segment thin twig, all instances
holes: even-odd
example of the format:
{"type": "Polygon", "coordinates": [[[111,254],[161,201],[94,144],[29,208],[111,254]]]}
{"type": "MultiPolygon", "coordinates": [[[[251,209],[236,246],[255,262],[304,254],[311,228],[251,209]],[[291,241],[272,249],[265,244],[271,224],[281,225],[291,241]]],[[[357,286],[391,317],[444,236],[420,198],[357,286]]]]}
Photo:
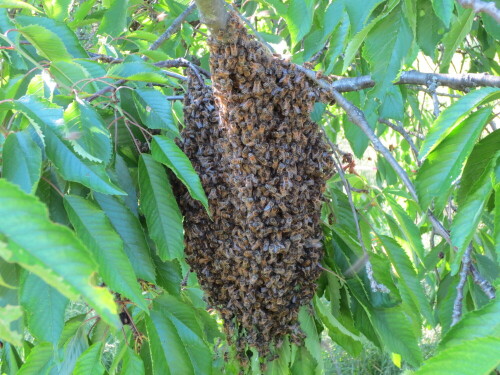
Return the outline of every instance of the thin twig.
{"type": "Polygon", "coordinates": [[[451,326],[452,326],[458,323],[461,317],[462,313],[462,309],[464,294],[464,287],[466,282],[469,269],[471,263],[471,259],[472,245],[469,245],[464,254],[462,260],[462,268],[459,275],[459,282],[456,287],[457,293],[454,303],[452,314],[452,321],[451,326]]]}
{"type": "Polygon", "coordinates": [[[479,272],[471,263],[470,270],[470,271],[473,277],[474,282],[480,287],[487,296],[490,299],[494,299],[496,296],[496,292],[494,288],[479,272]]]}
{"type": "Polygon", "coordinates": [[[101,61],[112,64],[118,64],[123,62],[124,60],[120,58],[114,58],[114,57],[102,54],[87,52],[89,55],[91,60],[97,61],[101,61]]]}
{"type": "MultiPolygon", "coordinates": [[[[428,88],[422,86],[414,85],[408,85],[407,88],[411,89],[409,90],[421,91],[426,93],[431,94],[428,88]]],[[[436,90],[436,95],[441,96],[443,96],[453,98],[461,98],[462,96],[463,95],[455,94],[451,94],[443,92],[437,91],[436,90]]]]}
{"type": "Polygon", "coordinates": [[[196,8],[196,4],[192,3],[189,7],[184,10],[173,22],[161,36],[150,46],[149,50],[154,50],[158,49],[161,45],[163,43],[168,39],[176,32],[180,29],[182,23],[196,8]]]}
{"type": "Polygon", "coordinates": [[[386,119],[380,118],[378,121],[388,126],[402,135],[404,139],[408,142],[413,153],[416,161],[419,166],[421,165],[421,161],[418,158],[418,150],[416,146],[408,133],[404,128],[397,125],[386,119]]]}
{"type": "Polygon", "coordinates": [[[334,163],[338,173],[344,185],[355,224],[357,235],[358,241],[362,249],[365,260],[366,258],[365,267],[368,278],[370,282],[370,286],[373,291],[377,291],[383,293],[390,293],[390,290],[386,286],[382,284],[377,282],[374,277],[371,263],[369,259],[368,252],[366,248],[363,240],[356,208],[353,201],[350,185],[346,178],[341,164],[332,142],[327,138],[327,140],[332,147],[332,154],[334,163]]]}
{"type": "Polygon", "coordinates": [[[64,194],[63,193],[54,183],[44,176],[42,176],[42,179],[50,185],[60,196],[64,198],[64,194]]]}
{"type": "Polygon", "coordinates": [[[456,0],[462,7],[472,9],[476,13],[484,12],[489,15],[496,20],[497,23],[500,23],[500,10],[496,8],[495,2],[486,2],[479,0],[456,0]]]}

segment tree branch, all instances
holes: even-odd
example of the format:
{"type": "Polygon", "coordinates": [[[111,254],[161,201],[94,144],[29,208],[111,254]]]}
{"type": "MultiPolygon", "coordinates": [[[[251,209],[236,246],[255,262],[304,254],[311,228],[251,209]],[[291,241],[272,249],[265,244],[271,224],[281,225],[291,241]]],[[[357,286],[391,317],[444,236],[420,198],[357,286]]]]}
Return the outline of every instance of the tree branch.
{"type": "Polygon", "coordinates": [[[489,15],[496,20],[496,22],[500,23],[500,11],[496,7],[495,2],[486,2],[479,0],[456,0],[462,7],[472,9],[476,13],[484,12],[489,15]]]}
{"type": "Polygon", "coordinates": [[[408,132],[402,127],[397,125],[386,119],[380,118],[378,121],[388,126],[402,135],[403,137],[408,143],[414,155],[416,161],[419,166],[421,165],[421,161],[418,158],[418,150],[416,146],[410,136],[408,132]]]}
{"type": "Polygon", "coordinates": [[[370,263],[368,252],[365,246],[362,236],[361,230],[359,225],[357,212],[353,200],[351,191],[351,187],[345,176],[343,169],[337,154],[335,146],[333,144],[325,134],[325,137],[330,144],[332,148],[332,154],[335,167],[344,185],[353,216],[355,223],[357,234],[358,241],[362,249],[365,259],[366,257],[365,268],[370,284],[371,289],[378,292],[385,293],[390,293],[390,290],[386,286],[382,284],[377,282],[374,277],[371,262],[370,263]]]}
{"type": "MultiPolygon", "coordinates": [[[[483,73],[453,74],[425,73],[414,71],[402,72],[399,80],[394,84],[407,84],[431,86],[433,83],[438,86],[446,86],[456,90],[465,91],[471,88],[482,86],[500,87],[500,77],[490,75],[483,73]]],[[[371,79],[370,75],[351,78],[342,78],[336,81],[331,84],[332,88],[339,92],[347,92],[370,88],[375,86],[375,82],[371,79]]]]}
{"type": "Polygon", "coordinates": [[[181,13],[160,37],[150,46],[149,50],[155,50],[159,48],[163,42],[170,38],[173,34],[179,30],[183,21],[196,9],[196,4],[193,3],[181,13]]]}
{"type": "Polygon", "coordinates": [[[452,314],[452,321],[451,326],[452,326],[458,323],[461,317],[462,313],[463,300],[464,296],[463,293],[465,284],[471,263],[472,245],[469,245],[464,254],[462,260],[462,268],[459,275],[460,277],[459,282],[456,287],[457,293],[454,303],[452,314]]]}
{"type": "MultiPolygon", "coordinates": [[[[370,140],[375,150],[383,155],[407,188],[415,202],[419,202],[418,196],[415,188],[404,169],[398,163],[387,148],[383,145],[371,128],[365,117],[363,112],[342,96],[338,91],[334,89],[330,83],[323,79],[317,79],[316,73],[301,66],[297,66],[297,69],[301,71],[321,88],[325,89],[336,100],[337,104],[341,106],[347,114],[350,120],[361,129],[370,140]]],[[[426,214],[430,221],[436,233],[442,237],[453,247],[449,233],[443,225],[435,216],[431,210],[427,210],[426,214]]],[[[493,293],[494,289],[492,285],[485,279],[479,279],[482,281],[478,284],[486,295],[490,297],[493,293]]],[[[470,271],[478,273],[474,266],[470,264],[470,271]]]]}
{"type": "Polygon", "coordinates": [[[229,17],[228,13],[225,8],[225,2],[222,0],[194,0],[197,6],[200,14],[200,20],[213,32],[226,29],[227,24],[229,17]]]}
{"type": "Polygon", "coordinates": [[[474,282],[480,287],[487,296],[489,299],[493,299],[496,297],[496,293],[495,289],[479,272],[471,263],[470,270],[470,271],[473,277],[474,282]]]}

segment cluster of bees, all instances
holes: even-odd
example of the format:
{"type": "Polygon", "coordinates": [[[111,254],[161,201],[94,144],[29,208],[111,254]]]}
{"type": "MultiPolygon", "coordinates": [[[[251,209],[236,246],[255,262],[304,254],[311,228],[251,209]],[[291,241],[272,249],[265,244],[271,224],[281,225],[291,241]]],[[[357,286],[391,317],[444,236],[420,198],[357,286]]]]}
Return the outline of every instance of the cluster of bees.
{"type": "Polygon", "coordinates": [[[232,14],[227,31],[211,37],[209,44],[213,90],[192,72],[187,72],[189,80],[184,102],[185,125],[181,145],[200,177],[208,195],[212,218],[208,216],[199,202],[190,199],[186,191],[180,199],[180,205],[185,217],[186,254],[188,262],[197,273],[201,285],[207,293],[209,303],[221,313],[229,340],[235,344],[243,363],[248,346],[256,348],[261,356],[270,358],[273,346],[278,348],[286,334],[298,344],[303,337],[297,322],[299,308],[312,300],[320,270],[319,264],[322,253],[320,219],[320,210],[325,183],[333,169],[330,152],[317,125],[309,117],[315,101],[320,95],[293,64],[269,53],[261,44],[248,35],[236,16],[232,14]]]}

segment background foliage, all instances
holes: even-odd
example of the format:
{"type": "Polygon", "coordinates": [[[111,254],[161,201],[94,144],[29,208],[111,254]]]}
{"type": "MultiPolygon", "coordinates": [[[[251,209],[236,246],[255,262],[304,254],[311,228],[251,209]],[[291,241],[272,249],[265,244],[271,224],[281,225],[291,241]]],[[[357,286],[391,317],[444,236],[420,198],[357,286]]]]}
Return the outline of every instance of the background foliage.
{"type": "MultiPolygon", "coordinates": [[[[174,141],[182,128],[182,102],[177,100],[185,91],[181,57],[208,71],[207,32],[196,11],[184,13],[189,3],[175,0],[31,1],[4,0],[0,2],[0,156],[0,304],[1,372],[8,374],[234,374],[239,370],[221,331],[216,312],[206,308],[203,294],[184,260],[182,218],[169,182],[174,175],[187,186],[192,197],[209,206],[203,188],[191,165],[174,141]],[[167,29],[170,35],[163,43],[155,43],[167,29]],[[181,14],[185,21],[175,24],[181,14]]],[[[493,297],[499,278],[500,234],[500,134],[494,121],[498,111],[499,88],[469,86],[456,91],[435,78],[420,85],[394,85],[402,71],[418,70],[429,73],[499,73],[498,52],[499,25],[491,15],[474,13],[451,0],[335,0],[241,1],[233,4],[274,50],[335,78],[371,75],[376,85],[343,94],[364,112],[369,125],[416,187],[416,197],[386,156],[355,123],[355,116],[336,105],[317,104],[311,117],[323,127],[342,165],[329,183],[322,213],[325,255],[316,297],[300,314],[301,327],[308,335],[303,348],[284,344],[279,350],[280,357],[268,365],[267,374],[340,373],[339,360],[330,354],[335,348],[351,358],[379,347],[394,364],[381,371],[375,362],[365,373],[392,372],[396,367],[418,374],[488,374],[500,364],[500,303],[493,297]],[[437,233],[434,220],[441,223],[445,232],[437,233]],[[371,268],[364,267],[367,252],[371,268]]],[[[259,373],[259,358],[253,352],[251,373],[259,373]]]]}

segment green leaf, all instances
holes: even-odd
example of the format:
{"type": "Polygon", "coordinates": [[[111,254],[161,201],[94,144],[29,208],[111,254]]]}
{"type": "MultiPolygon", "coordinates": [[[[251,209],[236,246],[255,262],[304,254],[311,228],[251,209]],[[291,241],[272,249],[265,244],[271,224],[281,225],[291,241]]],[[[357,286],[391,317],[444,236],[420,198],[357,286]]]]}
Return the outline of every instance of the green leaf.
{"type": "Polygon", "coordinates": [[[52,19],[44,17],[28,16],[16,16],[15,19],[17,24],[24,26],[37,25],[45,29],[47,29],[54,34],[62,41],[65,50],[74,58],[88,58],[88,54],[82,46],[78,38],[75,34],[65,23],[56,21],[52,19]]]}
{"type": "MultiPolygon", "coordinates": [[[[382,13],[375,18],[355,35],[354,37],[350,39],[344,54],[342,73],[345,73],[350,66],[353,60],[357,54],[360,50],[360,46],[365,40],[367,36],[376,25],[392,11],[397,4],[397,2],[393,2],[391,6],[382,13]]],[[[346,4],[347,9],[349,9],[349,4],[354,4],[350,1],[347,1],[346,4]]],[[[376,5],[373,3],[379,3],[379,0],[371,0],[372,5],[376,5]]],[[[358,9],[365,9],[360,3],[358,9]]]]}
{"type": "Polygon", "coordinates": [[[162,261],[157,257],[155,257],[155,262],[157,274],[157,284],[160,286],[170,294],[175,295],[179,295],[180,293],[181,283],[183,278],[182,274],[182,270],[180,264],[177,260],[167,261],[162,261]]]}
{"type": "Polygon", "coordinates": [[[432,0],[432,5],[436,14],[441,20],[444,24],[446,28],[448,28],[450,24],[454,8],[454,1],[452,0],[432,0]]]}
{"type": "Polygon", "coordinates": [[[317,365],[316,368],[316,372],[323,373],[324,369],[320,340],[314,318],[311,314],[308,306],[303,306],[299,312],[298,321],[300,322],[300,326],[306,335],[305,341],[304,343],[305,347],[314,359],[317,365]]]}
{"type": "Polygon", "coordinates": [[[488,336],[465,341],[457,345],[449,347],[441,351],[436,355],[427,360],[424,364],[414,375],[433,375],[442,373],[445,368],[447,373],[457,375],[488,375],[500,364],[500,360],[498,354],[498,349],[500,346],[500,340],[498,337],[488,336]]]}
{"type": "Polygon", "coordinates": [[[64,326],[65,309],[69,301],[55,289],[42,280],[37,275],[28,272],[21,283],[20,294],[20,301],[23,308],[27,324],[31,334],[38,340],[42,342],[49,342],[57,346],[64,326]]]}
{"type": "Polygon", "coordinates": [[[212,356],[209,348],[203,339],[203,332],[199,323],[194,309],[173,296],[163,295],[154,301],[151,319],[146,318],[146,324],[150,340],[150,347],[152,351],[153,366],[165,366],[170,374],[185,374],[210,375],[212,371],[212,356]],[[156,358],[158,364],[154,364],[156,358]]]}
{"type": "MultiPolygon", "coordinates": [[[[387,202],[388,202],[400,227],[400,228],[411,247],[412,251],[417,255],[421,262],[425,259],[425,251],[420,234],[420,230],[408,214],[397,202],[394,198],[389,195],[386,195],[387,202]]],[[[418,267],[418,263],[414,265],[418,267]]]]}
{"type": "Polygon", "coordinates": [[[59,0],[55,1],[51,0],[43,0],[43,6],[46,13],[48,17],[52,18],[58,21],[64,21],[68,16],[68,14],[72,0],[59,0]]]}
{"type": "Polygon", "coordinates": [[[57,363],[57,372],[52,371],[54,373],[50,375],[71,375],[79,358],[85,351],[89,347],[87,335],[87,331],[84,324],[80,324],[76,331],[74,335],[68,339],[64,345],[64,349],[61,355],[63,361],[57,363]]]}
{"type": "Polygon", "coordinates": [[[291,356],[291,352],[290,343],[287,337],[283,342],[277,353],[278,358],[268,363],[268,368],[264,375],[288,375],[290,372],[289,368],[290,364],[291,356]]]}
{"type": "Polygon", "coordinates": [[[201,202],[209,214],[208,200],[203,189],[200,179],[187,156],[184,153],[175,143],[175,142],[164,136],[158,135],[153,137],[151,148],[152,155],[155,160],[164,164],[170,168],[175,174],[178,179],[182,181],[187,188],[191,196],[201,202]]]}
{"type": "Polygon", "coordinates": [[[63,42],[57,34],[47,28],[37,25],[30,25],[19,28],[18,30],[38,51],[40,55],[51,61],[71,60],[72,57],[66,48],[63,42]]]}
{"type": "Polygon", "coordinates": [[[79,237],[89,248],[93,253],[99,268],[99,272],[105,282],[112,290],[121,294],[128,298],[142,309],[147,310],[147,305],[142,295],[142,293],[132,266],[123,249],[123,242],[113,228],[103,211],[99,210],[96,206],[83,198],[76,196],[66,195],[64,199],[64,204],[70,220],[79,237]]]}
{"type": "Polygon", "coordinates": [[[381,338],[384,345],[389,351],[400,354],[410,365],[415,367],[419,365],[423,359],[421,350],[418,344],[418,340],[417,333],[413,330],[409,317],[400,306],[383,309],[378,308],[373,310],[372,321],[377,333],[381,338]]]}
{"type": "Polygon", "coordinates": [[[478,142],[474,147],[468,159],[463,171],[459,189],[457,193],[457,202],[460,206],[465,200],[474,185],[484,174],[487,169],[491,168],[491,160],[500,157],[500,130],[496,130],[478,142]]]}
{"type": "Polygon", "coordinates": [[[119,35],[126,30],[127,24],[127,18],[128,0],[113,0],[111,5],[105,12],[99,27],[99,33],[103,33],[108,34],[114,37],[119,35]]]}
{"type": "Polygon", "coordinates": [[[153,89],[136,89],[134,92],[134,97],[135,105],[143,123],[150,129],[158,129],[165,130],[171,133],[175,136],[179,136],[180,134],[172,115],[172,110],[170,102],[166,100],[165,96],[157,90],[153,89]]]}
{"type": "Polygon", "coordinates": [[[75,61],[53,61],[50,66],[50,72],[61,89],[61,90],[65,89],[64,94],[72,94],[74,89],[80,93],[91,92],[95,92],[97,87],[96,83],[91,81],[92,77],[88,71],[79,63],[75,61]]]}
{"type": "Polygon", "coordinates": [[[313,18],[313,9],[314,3],[310,0],[290,0],[288,3],[288,9],[285,18],[286,19],[291,38],[291,47],[295,46],[311,29],[313,18]]]}
{"type": "Polygon", "coordinates": [[[500,90],[497,88],[491,88],[489,87],[476,90],[462,97],[442,112],[432,125],[420,149],[419,158],[421,160],[427,156],[432,150],[440,144],[457,125],[461,121],[469,115],[472,110],[478,106],[500,98],[500,90]]]}
{"type": "Polygon", "coordinates": [[[456,251],[456,256],[451,267],[452,275],[459,271],[462,256],[468,246],[474,235],[481,218],[485,206],[493,189],[491,175],[496,163],[496,159],[491,159],[489,165],[484,169],[483,173],[473,185],[463,203],[459,204],[457,211],[451,226],[451,236],[452,244],[456,251]]]}
{"type": "Polygon", "coordinates": [[[302,346],[297,349],[295,360],[291,369],[291,375],[317,374],[317,363],[315,359],[311,355],[309,351],[303,346],[302,346]]]}
{"type": "Polygon", "coordinates": [[[78,182],[90,188],[102,193],[109,194],[123,195],[125,193],[111,183],[103,167],[83,161],[76,156],[68,145],[68,141],[64,138],[68,136],[62,133],[61,128],[63,121],[63,114],[60,108],[44,100],[34,96],[24,96],[13,103],[15,109],[21,111],[35,126],[39,127],[44,137],[45,149],[48,157],[58,169],[61,174],[66,180],[78,182]]]}
{"type": "Polygon", "coordinates": [[[428,323],[434,326],[435,322],[433,312],[428,299],[421,284],[416,271],[410,260],[405,252],[393,238],[380,235],[378,236],[382,243],[390,260],[392,265],[395,269],[399,277],[398,280],[398,288],[405,288],[407,293],[410,297],[414,304],[418,308],[420,312],[426,319],[428,323]]]}
{"type": "Polygon", "coordinates": [[[0,4],[0,8],[9,8],[14,9],[18,8],[23,9],[27,9],[33,11],[37,13],[41,13],[41,11],[37,8],[32,5],[20,0],[3,0],[0,4]]]}
{"type": "Polygon", "coordinates": [[[105,369],[101,362],[101,356],[103,344],[102,342],[97,342],[84,351],[81,355],[76,362],[72,375],[101,375],[104,373],[105,369]]]}
{"type": "MultiPolygon", "coordinates": [[[[23,316],[23,312],[20,306],[7,305],[5,306],[0,306],[0,338],[15,345],[21,345],[22,339],[22,333],[11,329],[11,324],[19,319],[23,316]]],[[[0,242],[0,255],[2,250],[1,248],[2,244],[0,242]]]]}
{"type": "Polygon", "coordinates": [[[314,304],[316,312],[323,323],[328,329],[330,337],[347,351],[351,356],[358,356],[361,352],[363,347],[361,338],[350,331],[341,324],[341,322],[336,319],[324,304],[316,295],[314,298],[314,304]]]}
{"type": "Polygon", "coordinates": [[[145,371],[144,364],[141,358],[137,355],[133,349],[127,346],[126,348],[126,352],[123,358],[122,366],[120,374],[123,375],[145,375],[145,371]]]}
{"type": "Polygon", "coordinates": [[[161,74],[161,70],[150,63],[141,60],[139,61],[129,61],[119,64],[114,64],[107,74],[107,77],[118,79],[126,79],[132,81],[140,81],[164,84],[168,84],[169,80],[161,74]]]}
{"type": "Polygon", "coordinates": [[[10,262],[15,262],[37,275],[50,285],[69,298],[74,299],[82,295],[98,314],[110,324],[119,327],[120,325],[113,297],[106,289],[94,286],[91,282],[91,276],[96,272],[96,265],[90,253],[68,228],[49,221],[46,207],[35,197],[22,192],[18,187],[0,178],[0,234],[6,237],[7,244],[5,248],[0,240],[0,256],[10,262]]]}
{"type": "Polygon", "coordinates": [[[474,339],[490,336],[498,338],[500,337],[500,300],[495,298],[480,309],[467,313],[456,325],[451,328],[441,341],[439,345],[439,350],[450,348],[456,345],[467,342],[474,339]]]}
{"type": "Polygon", "coordinates": [[[435,14],[432,8],[431,0],[424,0],[417,3],[418,10],[417,17],[417,27],[416,38],[418,44],[424,53],[434,59],[436,54],[436,49],[437,45],[443,36],[445,26],[435,14]]]}
{"type": "Polygon", "coordinates": [[[371,31],[366,40],[363,50],[363,55],[370,64],[372,71],[372,78],[376,82],[376,86],[373,90],[378,98],[383,98],[387,90],[397,76],[411,45],[413,36],[411,30],[400,6],[394,9],[389,15],[378,22],[371,31]]]}
{"type": "Polygon", "coordinates": [[[142,154],[139,160],[139,170],[138,177],[141,194],[140,205],[141,209],[145,216],[150,235],[157,247],[157,252],[162,261],[183,257],[184,239],[182,221],[182,216],[176,201],[165,171],[162,165],[153,160],[152,156],[146,154],[142,154]]]}
{"type": "Polygon", "coordinates": [[[453,129],[443,141],[428,155],[417,174],[415,184],[422,209],[427,209],[433,198],[437,207],[443,207],[448,197],[448,193],[454,180],[458,177],[462,169],[464,162],[471,152],[475,142],[479,136],[491,113],[491,108],[487,107],[479,110],[472,114],[453,129]]]}
{"type": "Polygon", "coordinates": [[[22,367],[20,369],[17,375],[44,375],[49,373],[50,369],[54,366],[53,355],[53,348],[52,344],[43,342],[37,344],[31,351],[22,367]]]}
{"type": "Polygon", "coordinates": [[[41,175],[42,155],[40,148],[33,140],[27,130],[21,132],[13,133],[8,136],[4,143],[2,156],[3,160],[2,171],[2,177],[20,186],[25,192],[30,193],[35,192],[41,175]]]}
{"type": "Polygon", "coordinates": [[[123,241],[125,251],[131,263],[135,273],[138,278],[155,283],[155,268],[151,257],[148,243],[144,232],[140,222],[126,206],[116,197],[95,193],[94,197],[99,205],[106,214],[112,225],[123,241]]]}
{"type": "Polygon", "coordinates": [[[500,208],[499,210],[500,204],[500,182],[497,182],[495,188],[495,207],[496,207],[494,215],[494,237],[495,245],[496,261],[500,263],[500,208]]]}
{"type": "Polygon", "coordinates": [[[64,112],[64,119],[66,123],[69,134],[74,135],[74,137],[70,137],[70,142],[77,153],[88,160],[101,163],[108,164],[111,158],[112,150],[112,146],[111,137],[104,122],[98,113],[89,105],[79,100],[71,103],[64,112]]]}
{"type": "Polygon", "coordinates": [[[445,73],[449,71],[449,66],[456,51],[459,46],[470,32],[474,20],[475,14],[472,9],[467,9],[458,17],[457,21],[452,24],[450,31],[445,34],[442,40],[442,42],[444,49],[440,65],[440,72],[445,73]]]}

